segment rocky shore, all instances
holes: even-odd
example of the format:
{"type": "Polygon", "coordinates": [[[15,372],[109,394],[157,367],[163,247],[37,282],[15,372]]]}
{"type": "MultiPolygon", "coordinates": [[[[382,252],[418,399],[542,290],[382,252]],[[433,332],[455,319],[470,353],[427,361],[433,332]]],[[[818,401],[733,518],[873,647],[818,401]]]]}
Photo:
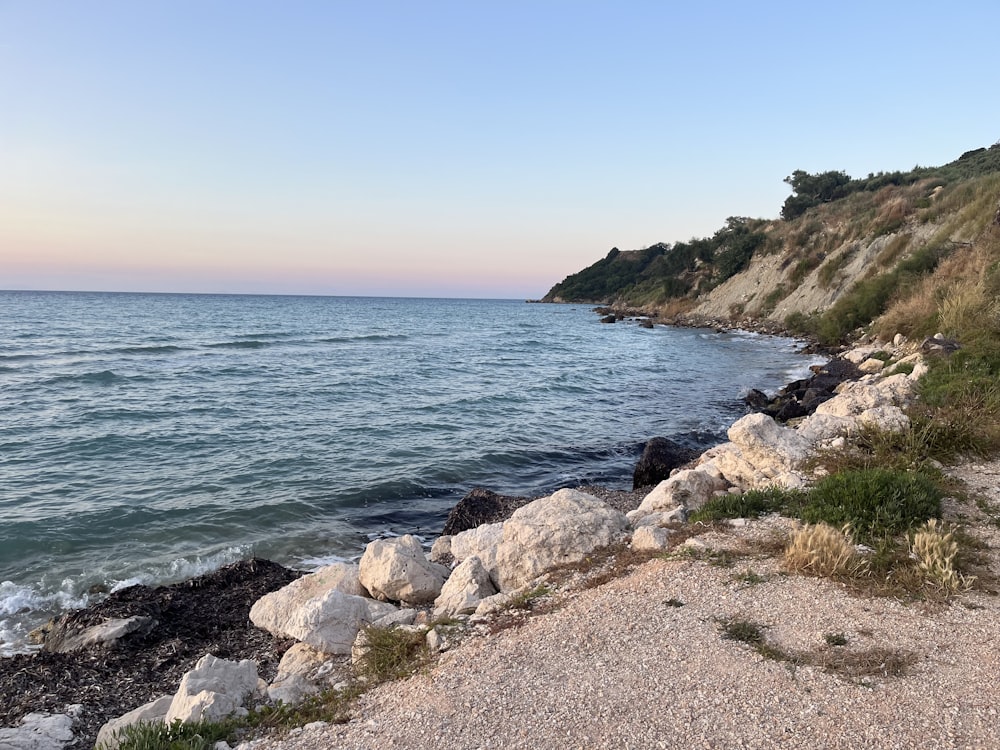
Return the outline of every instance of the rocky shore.
{"type": "Polygon", "coordinates": [[[27,726],[40,714],[69,717],[49,745],[19,745],[15,731],[0,729],[0,747],[91,747],[102,724],[145,703],[144,720],[218,718],[260,701],[296,702],[322,689],[343,685],[351,665],[365,649],[363,627],[368,624],[406,628],[424,634],[432,651],[448,651],[454,638],[443,622],[482,626],[545,581],[550,571],[591,558],[601,550],[628,543],[634,552],[657,553],[677,543],[678,524],[713,496],[764,486],[801,487],[810,480],[800,465],[812,450],[840,446],[846,433],[867,422],[889,428],[905,425],[904,407],[923,368],[920,353],[899,340],[893,345],[871,344],[848,353],[845,364],[819,369],[809,381],[789,385],[775,402],[753,404],[758,410],[795,408],[794,427],[784,426],[757,410],[730,427],[729,440],[680,467],[670,466],[660,483],[629,493],[587,488],[560,491],[546,498],[509,498],[482,491],[472,493],[456,509],[429,556],[412,536],[372,542],[357,566],[339,564],[305,576],[265,561],[250,560],[186,583],[151,590],[137,587],[116,593],[96,607],[64,617],[48,630],[43,652],[0,660],[0,721],[5,727],[27,726]],[[208,672],[218,669],[232,677],[230,663],[253,673],[231,701],[228,686],[209,682],[208,672]],[[882,371],[888,358],[900,370],[886,377],[882,371]]]}

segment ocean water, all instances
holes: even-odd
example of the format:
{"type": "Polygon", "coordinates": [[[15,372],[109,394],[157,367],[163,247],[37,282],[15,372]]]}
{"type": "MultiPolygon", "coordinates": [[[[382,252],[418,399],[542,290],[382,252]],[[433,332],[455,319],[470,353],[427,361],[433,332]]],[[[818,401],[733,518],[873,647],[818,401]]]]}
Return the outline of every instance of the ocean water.
{"type": "Polygon", "coordinates": [[[59,610],[85,605],[93,597],[129,584],[177,581],[254,554],[307,570],[333,560],[357,557],[372,537],[413,532],[433,540],[452,504],[477,485],[505,493],[537,494],[587,482],[627,488],[644,440],[659,434],[701,445],[720,439],[728,425],[745,411],[739,398],[750,387],[773,391],[811,365],[792,340],[746,334],[602,324],[588,306],[528,304],[512,301],[266,296],[0,292],[0,654],[24,647],[27,631],[59,610]]]}

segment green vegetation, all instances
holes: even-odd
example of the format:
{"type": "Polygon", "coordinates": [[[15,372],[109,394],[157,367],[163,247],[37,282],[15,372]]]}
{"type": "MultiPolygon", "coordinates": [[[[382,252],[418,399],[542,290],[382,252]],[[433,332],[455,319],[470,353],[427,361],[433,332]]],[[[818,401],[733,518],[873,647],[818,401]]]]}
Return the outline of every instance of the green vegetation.
{"type": "Polygon", "coordinates": [[[837,527],[849,525],[860,543],[871,543],[883,537],[899,534],[931,518],[940,518],[942,493],[936,485],[921,474],[881,469],[865,469],[843,472],[826,477],[810,489],[808,503],[803,507],[800,517],[810,523],[824,523],[837,527]]]}
{"type": "Polygon", "coordinates": [[[689,515],[689,522],[693,523],[735,518],[754,518],[773,513],[796,516],[794,509],[802,506],[803,494],[797,491],[774,487],[762,489],[757,489],[739,494],[731,493],[712,498],[700,508],[689,515]]]}
{"type": "Polygon", "coordinates": [[[658,302],[688,295],[694,290],[706,291],[745,269],[756,251],[764,245],[767,238],[762,229],[766,222],[739,217],[729,217],[726,225],[711,237],[670,244],[659,243],[643,250],[622,252],[615,248],[605,258],[575,274],[569,276],[551,289],[544,299],[589,302],[626,301],[637,304],[646,301],[658,302]]]}
{"type": "Polygon", "coordinates": [[[141,723],[124,728],[118,735],[121,750],[212,750],[216,742],[227,739],[233,727],[233,722],[203,722],[188,724],[177,721],[168,726],[162,723],[141,723]]]}
{"type": "MultiPolygon", "coordinates": [[[[841,290],[837,283],[852,258],[883,234],[891,236],[873,264],[871,275],[839,299],[834,308],[817,315],[798,314],[785,321],[795,332],[818,337],[824,344],[840,343],[856,330],[869,325],[931,273],[956,247],[985,230],[996,209],[996,186],[1000,186],[1000,143],[991,147],[969,151],[953,162],[940,167],[917,167],[907,172],[877,173],[855,180],[839,170],[812,174],[797,169],[786,180],[793,192],[782,208],[780,222],[732,216],[713,236],[674,243],[658,243],[641,250],[623,251],[613,248],[605,258],[556,284],[543,299],[611,304],[619,307],[644,309],[672,315],[689,311],[701,296],[747,268],[754,256],[781,254],[782,288],[763,290],[751,306],[749,298],[735,315],[770,316],[781,301],[813,273],[821,288],[841,290]],[[930,221],[943,230],[926,243],[919,239],[914,227],[930,221]]],[[[932,328],[932,318],[925,316],[915,322],[916,329],[932,328]]]]}

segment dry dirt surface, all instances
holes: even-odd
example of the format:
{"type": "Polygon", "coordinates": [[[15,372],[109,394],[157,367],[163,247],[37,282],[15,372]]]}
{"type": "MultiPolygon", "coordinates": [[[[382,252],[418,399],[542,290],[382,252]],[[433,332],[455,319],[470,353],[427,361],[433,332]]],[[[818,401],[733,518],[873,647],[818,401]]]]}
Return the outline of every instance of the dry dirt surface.
{"type": "MultiPolygon", "coordinates": [[[[651,560],[598,587],[555,598],[553,611],[531,617],[521,626],[483,637],[469,637],[422,674],[372,690],[362,698],[352,721],[345,725],[311,725],[281,737],[253,741],[254,750],[502,748],[847,748],[998,748],[1000,738],[1000,596],[973,590],[944,605],[859,596],[836,582],[784,573],[777,558],[750,555],[724,565],[725,557],[703,549],[695,555],[651,560]],[[762,640],[757,645],[724,637],[726,622],[759,624],[762,640]]],[[[714,532],[699,538],[711,548],[741,547],[748,537],[777,534],[773,521],[760,521],[728,533],[714,532]]],[[[983,527],[982,538],[990,546],[994,571],[1000,538],[995,527],[983,527]]]]}

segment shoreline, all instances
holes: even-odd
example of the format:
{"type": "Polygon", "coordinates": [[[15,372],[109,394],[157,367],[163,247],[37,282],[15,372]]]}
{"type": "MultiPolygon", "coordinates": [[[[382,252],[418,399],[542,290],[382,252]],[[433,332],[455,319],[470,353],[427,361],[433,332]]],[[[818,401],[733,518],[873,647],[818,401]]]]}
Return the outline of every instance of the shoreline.
{"type": "MultiPolygon", "coordinates": [[[[188,654],[188,668],[199,657],[199,649],[221,657],[238,659],[255,657],[260,662],[262,675],[272,677],[278,661],[290,643],[247,625],[249,607],[266,592],[303,574],[265,560],[251,559],[223,567],[211,573],[174,584],[152,588],[141,585],[124,589],[89,607],[71,612],[59,619],[85,624],[114,615],[130,615],[148,608],[148,601],[165,596],[170,600],[181,599],[201,589],[212,591],[221,581],[232,583],[235,576],[247,592],[244,598],[229,605],[236,620],[221,628],[207,623],[178,650],[176,629],[168,631],[175,634],[158,640],[148,636],[123,638],[97,653],[118,654],[102,667],[97,665],[93,651],[74,654],[55,654],[39,651],[0,658],[0,694],[24,696],[3,707],[0,718],[4,725],[12,726],[27,713],[40,710],[56,710],[65,705],[73,691],[88,693],[101,692],[100,682],[119,682],[136,686],[135,679],[129,677],[123,665],[135,661],[138,654],[144,655],[135,665],[136,671],[144,674],[143,686],[116,704],[105,697],[98,703],[88,704],[89,711],[74,720],[78,739],[92,740],[101,724],[140,704],[155,694],[175,685],[182,672],[179,653],[188,654]],[[24,678],[34,665],[64,675],[76,671],[86,674],[84,684],[69,685],[64,677],[58,681],[61,690],[49,693],[44,701],[35,704],[24,678]],[[177,658],[168,665],[161,652],[168,648],[177,658]],[[259,581],[253,582],[255,567],[268,572],[259,581]],[[10,680],[11,671],[21,674],[20,682],[10,680]],[[201,630],[214,634],[203,638],[201,630]],[[247,643],[241,646],[237,642],[242,637],[247,643]],[[146,657],[156,664],[152,667],[146,657]]],[[[617,496],[613,504],[623,512],[636,509],[651,487],[628,491],[588,487],[583,488],[607,501],[610,496],[617,496]]],[[[47,683],[42,674],[37,674],[32,682],[42,687],[47,683]]],[[[213,606],[213,616],[219,614],[218,606],[213,606]]],[[[51,686],[57,680],[50,676],[48,681],[51,686]]]]}

